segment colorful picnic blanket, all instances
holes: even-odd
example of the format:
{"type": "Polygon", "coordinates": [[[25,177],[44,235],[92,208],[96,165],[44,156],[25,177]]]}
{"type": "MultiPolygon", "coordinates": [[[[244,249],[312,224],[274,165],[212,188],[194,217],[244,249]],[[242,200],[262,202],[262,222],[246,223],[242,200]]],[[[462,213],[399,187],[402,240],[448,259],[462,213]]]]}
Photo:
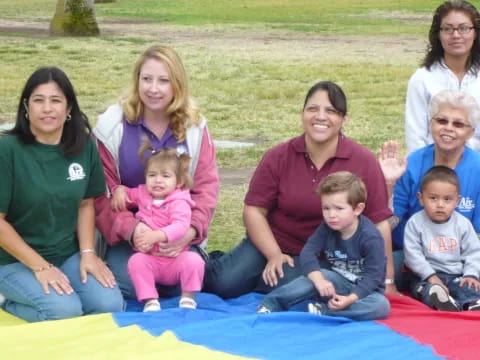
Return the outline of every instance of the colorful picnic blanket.
{"type": "Polygon", "coordinates": [[[197,298],[200,307],[195,310],[177,308],[178,298],[162,300],[162,311],[153,313],[142,313],[140,303],[129,302],[126,312],[88,316],[74,319],[27,324],[0,310],[0,359],[9,359],[219,359],[359,359],[478,359],[478,337],[480,333],[480,313],[453,313],[437,312],[410,298],[397,296],[388,297],[392,305],[392,312],[388,319],[381,321],[354,322],[349,319],[314,315],[297,311],[259,315],[254,312],[262,297],[258,294],[248,294],[239,298],[225,301],[213,295],[200,293],[197,298]]]}

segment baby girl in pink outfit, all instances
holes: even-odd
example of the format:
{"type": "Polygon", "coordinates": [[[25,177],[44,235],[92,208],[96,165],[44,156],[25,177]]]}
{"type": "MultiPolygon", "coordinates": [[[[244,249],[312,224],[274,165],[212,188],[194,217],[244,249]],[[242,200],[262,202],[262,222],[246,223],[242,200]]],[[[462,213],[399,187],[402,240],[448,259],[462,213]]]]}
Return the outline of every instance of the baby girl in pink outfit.
{"type": "MultiPolygon", "coordinates": [[[[148,158],[145,168],[145,184],[132,189],[122,186],[116,187],[112,201],[112,208],[117,211],[123,210],[127,207],[138,207],[136,218],[150,227],[153,231],[145,232],[136,243],[138,252],[129,258],[128,265],[128,271],[136,291],[137,299],[145,303],[143,312],[156,311],[161,309],[155,284],[170,285],[181,284],[182,293],[179,306],[194,309],[197,305],[194,299],[195,293],[201,290],[204,273],[204,260],[196,253],[188,250],[188,245],[175,257],[159,256],[155,254],[159,247],[160,243],[177,241],[185,236],[190,226],[191,218],[191,207],[195,205],[188,190],[192,185],[192,180],[188,173],[190,158],[186,155],[178,155],[175,149],[165,148],[155,152],[148,158]]],[[[140,150],[141,155],[150,146],[148,144],[140,150]]]]}

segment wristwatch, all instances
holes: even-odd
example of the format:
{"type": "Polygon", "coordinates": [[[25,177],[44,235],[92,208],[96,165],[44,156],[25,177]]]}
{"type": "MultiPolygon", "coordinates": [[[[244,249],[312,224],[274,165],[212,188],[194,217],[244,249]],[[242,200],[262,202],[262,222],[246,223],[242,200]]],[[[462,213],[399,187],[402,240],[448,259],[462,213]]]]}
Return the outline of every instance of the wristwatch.
{"type": "Polygon", "coordinates": [[[385,280],[385,285],[393,285],[395,283],[394,280],[395,279],[387,278],[385,280]]]}

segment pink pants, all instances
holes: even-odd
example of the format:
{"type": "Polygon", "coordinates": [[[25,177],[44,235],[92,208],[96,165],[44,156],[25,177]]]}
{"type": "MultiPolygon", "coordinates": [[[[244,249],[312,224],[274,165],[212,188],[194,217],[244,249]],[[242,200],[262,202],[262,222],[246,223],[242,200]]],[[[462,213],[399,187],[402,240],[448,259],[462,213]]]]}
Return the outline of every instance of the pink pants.
{"type": "Polygon", "coordinates": [[[137,298],[140,302],[149,299],[155,299],[159,297],[155,284],[168,285],[176,285],[180,283],[183,292],[196,292],[201,290],[204,274],[205,263],[201,257],[197,253],[190,251],[183,251],[176,257],[163,257],[155,256],[138,252],[131,256],[127,264],[129,274],[136,291],[137,298]]]}

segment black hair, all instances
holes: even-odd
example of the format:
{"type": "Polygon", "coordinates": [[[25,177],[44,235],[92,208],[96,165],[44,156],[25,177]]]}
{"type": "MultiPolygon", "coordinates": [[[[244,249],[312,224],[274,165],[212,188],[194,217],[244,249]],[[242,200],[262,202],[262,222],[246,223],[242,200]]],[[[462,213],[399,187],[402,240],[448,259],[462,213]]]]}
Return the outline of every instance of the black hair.
{"type": "Polygon", "coordinates": [[[448,183],[456,186],[458,192],[460,192],[460,186],[458,176],[454,170],[446,166],[439,165],[431,168],[426,172],[422,178],[420,190],[422,193],[427,185],[434,181],[438,181],[448,183]]]}
{"type": "Polygon", "coordinates": [[[57,67],[41,67],[31,74],[25,85],[20,98],[18,106],[16,122],[12,129],[4,132],[6,134],[16,135],[24,144],[31,144],[35,142],[35,137],[30,128],[30,121],[27,114],[27,105],[30,97],[33,92],[38,86],[51,82],[56,83],[63,93],[67,101],[67,106],[70,110],[70,118],[65,122],[60,142],[61,148],[64,155],[68,157],[79,154],[83,149],[88,139],[91,128],[89,124],[87,116],[80,110],[73,86],[65,73],[57,67]]]}
{"type": "Polygon", "coordinates": [[[472,70],[475,76],[480,68],[480,42],[479,38],[480,34],[480,15],[477,9],[469,2],[461,0],[449,0],[440,5],[436,10],[433,16],[432,22],[429,33],[429,44],[425,58],[423,61],[422,66],[426,67],[429,71],[433,64],[442,60],[444,56],[444,50],[441,44],[440,37],[440,29],[443,18],[453,11],[463,12],[470,18],[474,27],[475,37],[471,51],[466,64],[466,70],[472,70]]]}
{"type": "Polygon", "coordinates": [[[328,81],[321,81],[312,86],[309,90],[307,94],[305,99],[303,109],[305,107],[309,99],[318,91],[326,91],[328,95],[329,100],[334,108],[343,116],[347,115],[347,102],[346,97],[342,89],[336,84],[332,82],[328,81]]]}

